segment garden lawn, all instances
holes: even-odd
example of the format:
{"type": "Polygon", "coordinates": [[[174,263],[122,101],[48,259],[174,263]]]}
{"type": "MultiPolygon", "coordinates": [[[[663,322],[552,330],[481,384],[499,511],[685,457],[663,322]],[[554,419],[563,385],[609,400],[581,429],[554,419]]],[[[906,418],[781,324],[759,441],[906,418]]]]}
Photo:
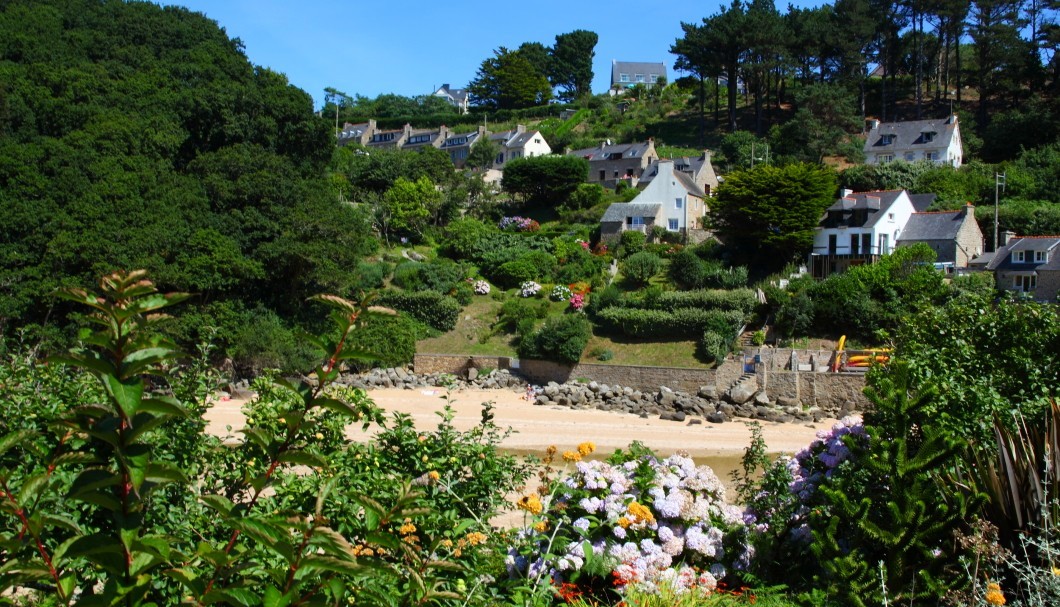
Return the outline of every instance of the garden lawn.
{"type": "Polygon", "coordinates": [[[516,351],[512,344],[514,336],[501,332],[490,336],[492,325],[496,322],[502,303],[489,297],[477,296],[462,311],[455,327],[452,331],[430,338],[418,341],[416,347],[418,353],[470,355],[485,355],[516,356],[516,351]]]}
{"type": "Polygon", "coordinates": [[[583,363],[693,368],[712,368],[711,364],[704,363],[695,356],[697,345],[696,340],[666,341],[652,341],[621,336],[604,336],[594,335],[590,339],[582,358],[583,363]],[[614,356],[608,361],[599,360],[598,353],[609,350],[614,356]]]}

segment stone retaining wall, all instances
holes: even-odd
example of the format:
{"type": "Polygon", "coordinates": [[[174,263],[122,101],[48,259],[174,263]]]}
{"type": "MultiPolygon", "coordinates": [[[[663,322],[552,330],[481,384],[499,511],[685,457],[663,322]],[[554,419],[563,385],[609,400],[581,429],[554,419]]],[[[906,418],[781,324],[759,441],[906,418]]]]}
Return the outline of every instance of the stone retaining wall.
{"type": "Polygon", "coordinates": [[[521,360],[518,372],[536,383],[543,384],[553,381],[560,383],[575,381],[586,383],[593,381],[603,384],[627,386],[637,390],[656,390],[664,386],[676,391],[695,392],[702,386],[714,385],[716,372],[711,369],[678,368],[595,364],[580,364],[569,366],[546,361],[530,360],[521,360]]]}
{"type": "Polygon", "coordinates": [[[460,376],[466,376],[468,369],[473,367],[479,370],[490,369],[510,369],[512,358],[505,356],[469,356],[465,355],[421,354],[417,353],[414,358],[414,368],[417,373],[423,375],[438,373],[447,373],[460,376]]]}

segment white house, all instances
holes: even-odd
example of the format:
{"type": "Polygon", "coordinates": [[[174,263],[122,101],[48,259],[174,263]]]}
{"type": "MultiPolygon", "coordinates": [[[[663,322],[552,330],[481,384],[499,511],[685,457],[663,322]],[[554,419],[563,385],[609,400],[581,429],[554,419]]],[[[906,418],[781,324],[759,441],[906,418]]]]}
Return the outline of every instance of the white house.
{"type": "Polygon", "coordinates": [[[606,239],[616,238],[623,231],[631,229],[648,232],[655,226],[661,226],[669,231],[687,234],[687,230],[699,228],[701,219],[707,213],[706,194],[686,173],[675,170],[673,160],[659,160],[658,173],[638,196],[629,203],[615,203],[610,205],[601,221],[601,238],[606,239]]]}
{"type": "Polygon", "coordinates": [[[467,114],[469,110],[469,95],[467,89],[451,88],[447,82],[432,94],[446,99],[449,103],[457,108],[460,114],[467,114]]]}
{"type": "Polygon", "coordinates": [[[527,131],[525,126],[520,124],[515,129],[490,135],[490,139],[497,144],[500,150],[494,164],[494,168],[501,168],[508,162],[517,158],[541,156],[551,154],[552,150],[540,131],[527,131]]]}
{"type": "Polygon", "coordinates": [[[960,167],[963,162],[963,151],[957,115],[954,114],[945,119],[938,119],[885,123],[873,119],[870,124],[871,128],[864,146],[866,163],[871,165],[882,164],[897,160],[913,161],[926,160],[940,164],[948,164],[954,167],[960,167]]]}
{"type": "Polygon", "coordinates": [[[916,209],[906,190],[854,192],[844,191],[843,196],[827,209],[816,228],[810,262],[812,275],[817,278],[823,278],[833,273],[842,272],[853,266],[875,262],[881,256],[891,252],[916,209]]]}

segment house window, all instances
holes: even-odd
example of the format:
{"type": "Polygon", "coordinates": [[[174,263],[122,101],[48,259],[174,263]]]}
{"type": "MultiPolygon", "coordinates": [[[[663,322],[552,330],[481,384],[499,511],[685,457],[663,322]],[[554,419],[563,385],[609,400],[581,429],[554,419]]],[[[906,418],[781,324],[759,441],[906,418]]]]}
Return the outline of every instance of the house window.
{"type": "Polygon", "coordinates": [[[933,142],[937,134],[936,132],[922,132],[922,142],[927,143],[933,142]]]}
{"type": "Polygon", "coordinates": [[[915,154],[912,152],[906,152],[904,155],[904,159],[907,161],[911,162],[915,159],[915,154]]]}
{"type": "Polygon", "coordinates": [[[1047,251],[1034,251],[1034,261],[1037,263],[1043,263],[1048,260],[1047,255],[1047,251]]]}
{"type": "Polygon", "coordinates": [[[938,152],[925,152],[925,158],[928,160],[933,161],[937,161],[939,160],[939,156],[938,152]]]}
{"type": "Polygon", "coordinates": [[[879,234],[879,253],[885,255],[890,253],[889,249],[888,234],[879,234]]]}
{"type": "Polygon", "coordinates": [[[675,218],[668,218],[668,227],[670,231],[674,231],[678,230],[679,226],[679,220],[675,218]]]}
{"type": "Polygon", "coordinates": [[[888,154],[884,155],[880,155],[877,157],[879,164],[883,164],[891,162],[894,160],[894,155],[888,154]]]}
{"type": "Polygon", "coordinates": [[[1025,263],[1025,251],[1021,250],[1019,251],[1013,251],[1012,256],[1012,263],[1025,263]]]}
{"type": "Polygon", "coordinates": [[[831,233],[828,237],[828,255],[835,255],[837,251],[837,235],[831,233]]]}
{"type": "Polygon", "coordinates": [[[626,83],[630,82],[630,78],[629,74],[625,73],[620,73],[619,80],[621,82],[626,83]]]}
{"type": "Polygon", "coordinates": [[[849,250],[849,254],[853,255],[857,255],[859,252],[859,234],[851,234],[850,237],[849,250]]]}
{"type": "Polygon", "coordinates": [[[381,133],[372,136],[372,141],[377,142],[392,141],[396,135],[393,133],[381,133]]]}
{"type": "Polygon", "coordinates": [[[895,218],[895,214],[893,213],[888,213],[888,220],[893,221],[895,218]]]}
{"type": "Polygon", "coordinates": [[[600,170],[599,173],[599,181],[601,181],[601,182],[606,180],[606,171],[604,170],[600,170]]]}
{"type": "Polygon", "coordinates": [[[497,155],[495,159],[495,163],[498,164],[503,164],[504,160],[504,153],[502,152],[497,155]]]}
{"type": "Polygon", "coordinates": [[[641,83],[645,82],[645,79],[643,74],[636,74],[635,76],[635,80],[637,83],[641,83]]]}
{"type": "Polygon", "coordinates": [[[408,141],[409,144],[413,144],[429,142],[431,138],[431,134],[425,134],[423,135],[418,135],[410,137],[408,141]]]}
{"type": "Polygon", "coordinates": [[[636,216],[628,218],[628,222],[631,229],[643,232],[644,230],[644,217],[640,216],[636,216]]]}
{"type": "Polygon", "coordinates": [[[659,75],[655,74],[650,74],[650,82],[653,84],[657,83],[659,75]]]}
{"type": "Polygon", "coordinates": [[[1014,290],[1022,292],[1028,292],[1033,291],[1036,287],[1036,275],[1032,274],[1028,275],[1015,275],[1014,277],[1013,286],[1014,290]]]}
{"type": "Polygon", "coordinates": [[[871,233],[865,233],[861,235],[861,249],[864,254],[868,254],[872,253],[871,248],[871,233]]]}
{"type": "Polygon", "coordinates": [[[891,134],[886,134],[881,136],[881,142],[880,140],[881,145],[889,145],[893,144],[895,139],[895,135],[891,134]]]}
{"type": "Polygon", "coordinates": [[[683,198],[678,196],[675,200],[675,204],[677,209],[682,209],[683,207],[683,198]]]}

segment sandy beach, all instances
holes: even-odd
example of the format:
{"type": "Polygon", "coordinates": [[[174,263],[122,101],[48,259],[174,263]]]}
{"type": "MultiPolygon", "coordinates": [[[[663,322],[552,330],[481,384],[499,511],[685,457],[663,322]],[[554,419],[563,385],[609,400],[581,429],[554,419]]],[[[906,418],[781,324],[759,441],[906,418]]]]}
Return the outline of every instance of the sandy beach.
{"type": "MultiPolygon", "coordinates": [[[[721,424],[712,424],[696,418],[701,423],[676,422],[612,412],[535,406],[524,399],[522,393],[505,390],[466,389],[449,393],[455,413],[454,424],[459,430],[469,429],[481,421],[482,402],[493,401],[495,423],[501,427],[511,427],[516,431],[501,444],[502,448],[518,452],[541,453],[551,444],[564,451],[584,441],[595,442],[600,453],[611,453],[637,439],[663,456],[682,451],[697,458],[739,456],[749,442],[750,430],[746,420],[737,420],[721,424]]],[[[430,430],[437,426],[446,393],[444,387],[414,390],[390,389],[373,390],[368,393],[371,399],[388,413],[401,412],[409,414],[419,428],[430,430]]],[[[816,424],[786,424],[762,422],[764,436],[770,452],[792,453],[809,445],[818,430],[830,427],[833,422],[829,420],[816,424]]],[[[240,410],[247,397],[220,399],[208,414],[208,430],[219,435],[227,434],[226,425],[237,431],[244,425],[244,418],[240,410]]],[[[366,433],[357,426],[347,431],[351,440],[371,440],[372,428],[366,433]]]]}

